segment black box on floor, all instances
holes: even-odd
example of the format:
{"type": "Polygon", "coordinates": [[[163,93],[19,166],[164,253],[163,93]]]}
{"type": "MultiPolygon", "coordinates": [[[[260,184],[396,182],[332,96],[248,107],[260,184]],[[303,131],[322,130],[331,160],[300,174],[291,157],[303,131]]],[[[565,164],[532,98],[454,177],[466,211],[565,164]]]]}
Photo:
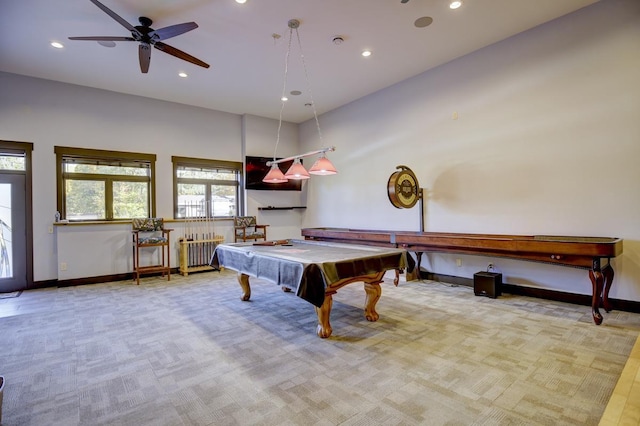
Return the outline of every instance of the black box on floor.
{"type": "Polygon", "coordinates": [[[474,274],[474,294],[477,296],[485,296],[495,298],[501,295],[502,275],[503,274],[499,273],[482,271],[474,274]]]}

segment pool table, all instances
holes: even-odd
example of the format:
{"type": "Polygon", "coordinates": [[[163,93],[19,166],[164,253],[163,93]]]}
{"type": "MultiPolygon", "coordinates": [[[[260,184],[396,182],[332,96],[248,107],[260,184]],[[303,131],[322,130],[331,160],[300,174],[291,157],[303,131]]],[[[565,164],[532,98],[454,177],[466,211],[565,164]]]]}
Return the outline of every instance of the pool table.
{"type": "Polygon", "coordinates": [[[330,319],[332,304],[332,295],[345,285],[356,282],[364,282],[365,298],[364,315],[368,321],[377,321],[379,316],[375,309],[382,292],[380,284],[386,271],[407,269],[412,270],[415,264],[412,257],[403,249],[338,243],[296,240],[282,240],[251,243],[231,243],[217,245],[209,264],[216,269],[223,267],[238,271],[238,281],[242,290],[241,300],[248,301],[251,295],[249,277],[261,278],[282,286],[284,291],[292,291],[301,298],[314,305],[318,319],[316,332],[319,337],[326,338],[332,334],[330,319]]]}

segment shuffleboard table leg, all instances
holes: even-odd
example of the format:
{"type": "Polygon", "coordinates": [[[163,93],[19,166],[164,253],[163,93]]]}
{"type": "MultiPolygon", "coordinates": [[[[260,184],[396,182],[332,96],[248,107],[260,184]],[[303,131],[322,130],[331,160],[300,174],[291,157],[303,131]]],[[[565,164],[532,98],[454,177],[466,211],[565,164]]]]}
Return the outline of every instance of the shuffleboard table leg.
{"type": "Polygon", "coordinates": [[[316,332],[318,336],[322,338],[326,338],[330,337],[332,333],[332,329],[330,323],[330,315],[332,307],[332,294],[329,293],[325,295],[324,301],[321,307],[315,307],[316,312],[318,319],[318,323],[316,332]]]}
{"type": "Polygon", "coordinates": [[[614,272],[613,268],[610,263],[602,269],[602,271],[604,278],[604,288],[602,296],[602,300],[603,306],[606,312],[609,312],[613,309],[609,301],[609,292],[612,285],[613,280],[614,276],[614,272]]]}
{"type": "Polygon", "coordinates": [[[240,273],[238,273],[237,278],[243,292],[241,299],[243,301],[248,301],[250,298],[251,294],[251,290],[250,286],[249,277],[248,275],[240,273]]]}
{"type": "Polygon", "coordinates": [[[604,282],[603,275],[599,268],[596,271],[595,267],[594,269],[589,270],[589,276],[592,283],[592,314],[595,325],[599,325],[603,322],[603,317],[599,311],[599,307],[601,300],[603,290],[604,282]]]}
{"type": "Polygon", "coordinates": [[[364,289],[366,293],[365,306],[364,310],[365,314],[365,318],[369,321],[373,322],[379,320],[379,314],[376,312],[375,307],[377,303],[381,296],[382,291],[381,287],[379,283],[368,283],[364,282],[364,289]]]}

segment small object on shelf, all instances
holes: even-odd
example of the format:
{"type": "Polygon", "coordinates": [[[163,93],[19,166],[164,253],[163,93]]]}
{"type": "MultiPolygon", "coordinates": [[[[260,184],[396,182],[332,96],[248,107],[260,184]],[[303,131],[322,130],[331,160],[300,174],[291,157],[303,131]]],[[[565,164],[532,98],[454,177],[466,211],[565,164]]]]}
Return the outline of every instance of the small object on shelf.
{"type": "Polygon", "coordinates": [[[258,207],[258,210],[285,210],[302,209],[306,209],[306,206],[284,206],[280,207],[272,206],[269,206],[265,207],[258,207]]]}
{"type": "Polygon", "coordinates": [[[191,272],[207,271],[215,269],[209,265],[209,261],[217,245],[224,242],[224,237],[220,236],[214,236],[213,238],[199,239],[194,239],[180,238],[180,262],[179,271],[183,276],[187,276],[191,272]]]}

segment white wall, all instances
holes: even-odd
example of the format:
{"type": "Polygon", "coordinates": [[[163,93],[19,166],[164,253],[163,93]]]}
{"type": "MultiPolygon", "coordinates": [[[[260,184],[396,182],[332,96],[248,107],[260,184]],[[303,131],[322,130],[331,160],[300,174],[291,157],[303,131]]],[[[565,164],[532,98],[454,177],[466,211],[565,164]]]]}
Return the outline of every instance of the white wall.
{"type": "MultiPolygon", "coordinates": [[[[33,142],[34,281],[90,277],[131,272],[130,226],[56,226],[54,234],[49,234],[56,208],[55,156],[53,146],[81,147],[156,154],[157,217],[173,218],[172,171],[171,156],[177,156],[237,161],[244,160],[243,129],[246,121],[242,116],[145,98],[5,73],[0,73],[0,139],[16,141],[33,142]],[[59,267],[62,261],[68,264],[64,272],[59,267]]],[[[297,144],[297,127],[285,122],[282,148],[289,156],[292,144],[297,144]]],[[[183,234],[183,223],[172,223],[174,247],[171,264],[178,266],[178,237],[183,234]]],[[[232,222],[228,221],[216,221],[215,232],[224,236],[226,242],[233,239],[232,222]]],[[[259,147],[261,128],[249,119],[248,140],[259,147]]],[[[276,235],[291,233],[289,223],[280,228],[277,223],[269,229],[276,235]]],[[[258,202],[273,206],[280,200],[266,196],[258,202]]],[[[263,119],[255,121],[273,127],[274,120],[263,119]]],[[[264,138],[264,143],[269,142],[271,153],[275,142],[275,131],[273,139],[264,138]]],[[[247,155],[264,155],[261,148],[253,152],[250,147],[247,155]]],[[[249,201],[250,211],[258,209],[249,201]]],[[[300,217],[296,224],[299,233],[300,217]]]]}
{"type": "MultiPolygon", "coordinates": [[[[309,203],[303,226],[357,227],[375,229],[420,230],[420,209],[398,210],[389,203],[385,186],[398,164],[412,168],[427,194],[425,205],[425,231],[481,233],[608,236],[624,238],[624,254],[613,261],[616,274],[611,297],[640,301],[640,56],[640,2],[631,0],[604,0],[589,7],[476,52],[323,115],[321,123],[325,144],[338,147],[330,157],[340,174],[309,182],[309,203]]],[[[471,256],[431,255],[425,266],[439,273],[467,277],[493,263],[502,271],[506,282],[585,294],[592,293],[587,271],[548,265],[471,256]],[[462,258],[462,267],[455,267],[455,258],[462,258]]],[[[318,148],[314,121],[303,123],[299,133],[303,149],[318,148]]]]}
{"type": "MultiPolygon", "coordinates": [[[[53,258],[57,260],[57,265],[66,264],[66,269],[60,269],[57,279],[64,280],[78,278],[106,276],[117,273],[125,273],[133,270],[133,259],[131,229],[131,224],[116,224],[112,225],[85,225],[81,226],[69,225],[55,226],[56,254],[53,258]]],[[[145,256],[141,261],[141,265],[149,265],[158,264],[157,257],[161,252],[155,250],[153,254],[148,251],[141,253],[145,256]]],[[[175,264],[175,259],[170,263],[175,264]]]]}

